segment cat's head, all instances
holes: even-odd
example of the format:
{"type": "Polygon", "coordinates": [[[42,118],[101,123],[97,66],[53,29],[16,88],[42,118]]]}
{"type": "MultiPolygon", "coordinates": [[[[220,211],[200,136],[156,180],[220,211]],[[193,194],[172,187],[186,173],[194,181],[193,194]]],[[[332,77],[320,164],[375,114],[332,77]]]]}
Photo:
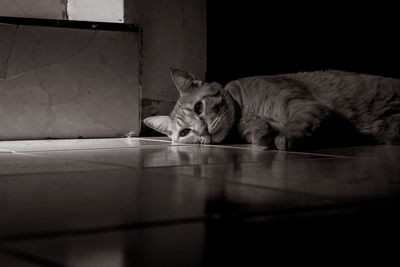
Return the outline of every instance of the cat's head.
{"type": "Polygon", "coordinates": [[[231,98],[219,83],[207,83],[199,80],[192,74],[186,71],[175,69],[171,69],[171,73],[172,79],[178,89],[180,96],[170,116],[155,116],[144,119],[144,123],[155,130],[167,135],[175,142],[188,143],[219,143],[223,141],[231,129],[234,123],[234,106],[231,98]]]}

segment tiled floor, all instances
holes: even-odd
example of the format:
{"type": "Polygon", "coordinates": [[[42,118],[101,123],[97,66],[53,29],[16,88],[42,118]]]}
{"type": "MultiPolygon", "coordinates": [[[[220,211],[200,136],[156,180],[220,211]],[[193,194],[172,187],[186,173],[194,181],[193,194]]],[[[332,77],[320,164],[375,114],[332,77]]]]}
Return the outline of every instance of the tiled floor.
{"type": "Polygon", "coordinates": [[[320,266],[376,261],[382,267],[388,260],[398,260],[400,233],[400,146],[357,147],[316,151],[312,153],[268,151],[249,146],[175,145],[164,139],[128,139],[59,140],[0,142],[0,266],[251,266],[267,266],[274,262],[314,263],[320,266]]]}

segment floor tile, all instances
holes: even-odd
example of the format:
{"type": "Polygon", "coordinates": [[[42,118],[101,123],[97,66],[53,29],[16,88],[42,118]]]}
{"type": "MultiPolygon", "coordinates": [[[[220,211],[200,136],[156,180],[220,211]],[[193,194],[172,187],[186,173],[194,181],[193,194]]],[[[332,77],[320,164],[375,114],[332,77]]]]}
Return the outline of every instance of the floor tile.
{"type": "Polygon", "coordinates": [[[223,179],[228,182],[262,187],[271,189],[275,189],[298,194],[308,194],[331,200],[349,201],[351,200],[358,201],[370,198],[392,197],[400,195],[400,166],[395,163],[395,157],[388,160],[382,158],[378,160],[371,158],[343,159],[335,159],[329,158],[317,159],[309,159],[265,161],[265,163],[255,162],[241,162],[229,164],[225,164],[203,165],[195,167],[191,166],[180,166],[174,168],[177,173],[198,177],[210,180],[219,179],[223,179]]]}
{"type": "Polygon", "coordinates": [[[10,267],[36,267],[41,266],[36,263],[29,260],[23,259],[20,257],[15,255],[15,256],[5,252],[0,249],[0,264],[1,266],[10,267]]]}
{"type": "MultiPolygon", "coordinates": [[[[246,265],[248,258],[257,259],[267,251],[275,254],[289,248],[309,247],[302,241],[311,240],[325,248],[331,240],[346,240],[346,251],[359,247],[372,254],[368,245],[373,238],[381,245],[390,236],[398,237],[400,184],[399,147],[383,146],[331,149],[309,152],[286,152],[265,150],[247,145],[196,145],[174,144],[165,138],[120,138],[95,140],[60,140],[0,142],[0,249],[0,260],[11,262],[10,257],[15,255],[29,264],[36,260],[63,266],[143,266],[159,266],[161,261],[166,266],[197,266],[246,265]],[[362,241],[351,243],[350,236],[362,241]],[[255,246],[256,242],[262,243],[261,247],[255,246]],[[6,253],[5,248],[16,253],[6,253]]],[[[310,253],[304,250],[300,257],[310,253]]],[[[332,245],[328,251],[336,251],[332,245]]],[[[327,253],[329,259],[335,255],[327,253]]]]}
{"type": "Polygon", "coordinates": [[[36,257],[44,258],[50,261],[64,266],[85,267],[102,267],[137,266],[201,266],[201,262],[203,254],[204,238],[204,225],[199,223],[183,225],[175,225],[164,227],[156,227],[143,229],[132,231],[116,232],[101,234],[76,236],[15,242],[12,242],[5,245],[7,248],[11,248],[36,257]]]}
{"type": "Polygon", "coordinates": [[[52,157],[52,155],[46,155],[46,156],[38,154],[17,152],[18,153],[0,153],[0,180],[5,176],[24,174],[33,174],[61,172],[70,172],[94,170],[103,170],[120,168],[118,165],[105,165],[96,162],[78,161],[73,159],[52,157]]]}
{"type": "Polygon", "coordinates": [[[399,158],[400,152],[400,146],[380,145],[375,146],[366,146],[350,147],[336,148],[324,149],[312,152],[316,153],[327,154],[334,156],[342,156],[354,158],[361,158],[365,159],[366,158],[378,160],[383,161],[383,159],[388,160],[388,164],[395,162],[399,158]]]}
{"type": "Polygon", "coordinates": [[[131,170],[116,170],[61,173],[4,177],[0,178],[0,209],[5,216],[0,217],[0,238],[12,238],[16,235],[45,232],[108,227],[114,225],[132,224],[152,222],[197,218],[201,220],[205,217],[224,213],[237,214],[259,211],[268,212],[324,205],[326,201],[310,196],[292,194],[258,187],[244,186],[239,184],[227,183],[222,180],[208,180],[176,174],[173,170],[169,172],[150,169],[133,169],[131,170]]]}
{"type": "Polygon", "coordinates": [[[394,216],[393,209],[399,206],[389,206],[384,212],[372,205],[361,210],[353,207],[343,210],[323,210],[275,216],[241,217],[226,219],[213,217],[201,222],[192,222],[168,225],[151,226],[122,231],[114,231],[106,233],[84,234],[8,242],[4,244],[5,247],[67,266],[105,266],[109,267],[128,266],[263,266],[290,263],[306,263],[320,266],[322,261],[329,259],[329,263],[336,265],[344,262],[358,264],[373,263],[378,265],[398,262],[396,246],[394,246],[400,236],[400,231],[397,226],[400,221],[400,215],[394,216]]]}
{"type": "Polygon", "coordinates": [[[292,153],[261,150],[243,149],[237,149],[234,147],[213,146],[191,145],[182,145],[178,146],[172,145],[163,146],[147,145],[146,146],[133,148],[129,147],[127,149],[113,148],[106,149],[84,150],[43,151],[34,152],[30,152],[30,154],[44,157],[93,163],[130,168],[154,168],[174,166],[202,165],[228,163],[237,162],[260,162],[280,161],[297,159],[336,158],[335,156],[328,156],[316,154],[292,153]]]}

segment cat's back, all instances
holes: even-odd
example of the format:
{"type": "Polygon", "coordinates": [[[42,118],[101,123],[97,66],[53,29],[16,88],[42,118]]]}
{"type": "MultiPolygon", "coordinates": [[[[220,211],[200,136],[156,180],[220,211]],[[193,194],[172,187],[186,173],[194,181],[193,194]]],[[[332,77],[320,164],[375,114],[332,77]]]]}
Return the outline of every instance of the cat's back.
{"type": "Polygon", "coordinates": [[[282,93],[296,87],[302,83],[297,80],[283,75],[266,75],[264,76],[255,76],[243,78],[229,82],[224,89],[229,92],[235,101],[242,107],[252,105],[256,106],[260,104],[265,103],[265,101],[272,101],[279,98],[282,93]]]}
{"type": "Polygon", "coordinates": [[[284,89],[297,88],[309,93],[320,102],[335,109],[344,104],[349,104],[359,105],[363,103],[386,98],[390,99],[400,97],[400,79],[395,79],[387,77],[334,70],[303,72],[285,74],[249,77],[236,80],[227,84],[225,88],[240,105],[257,101],[263,101],[267,97],[272,97],[284,89]]]}
{"type": "Polygon", "coordinates": [[[395,107],[400,105],[400,79],[367,74],[363,74],[332,70],[327,71],[307,72],[287,74],[287,76],[304,84],[304,85],[317,100],[335,110],[350,119],[366,115],[371,115],[377,118],[389,107],[395,107]]]}
{"type": "Polygon", "coordinates": [[[372,97],[377,94],[392,94],[400,92],[400,80],[388,77],[374,75],[349,72],[334,70],[328,70],[326,71],[303,72],[288,74],[284,75],[298,81],[304,84],[316,98],[322,98],[322,99],[338,97],[348,97],[353,96],[362,99],[362,97],[372,97]]]}
{"type": "Polygon", "coordinates": [[[348,120],[362,133],[373,136],[378,143],[400,143],[400,79],[364,74],[332,70],[326,71],[304,72],[266,76],[260,76],[245,78],[230,82],[225,88],[242,108],[247,107],[258,115],[269,117],[285,123],[285,119],[281,115],[291,103],[300,103],[305,107],[311,101],[316,101],[341,115],[348,120]]]}
{"type": "Polygon", "coordinates": [[[242,106],[247,104],[265,100],[266,97],[270,98],[275,96],[280,92],[285,91],[291,91],[290,89],[302,90],[312,94],[315,93],[319,94],[327,92],[338,91],[338,86],[344,88],[349,86],[354,79],[353,74],[341,71],[315,71],[313,72],[303,72],[284,74],[256,76],[241,78],[230,82],[225,86],[225,90],[229,92],[234,99],[242,106]]]}

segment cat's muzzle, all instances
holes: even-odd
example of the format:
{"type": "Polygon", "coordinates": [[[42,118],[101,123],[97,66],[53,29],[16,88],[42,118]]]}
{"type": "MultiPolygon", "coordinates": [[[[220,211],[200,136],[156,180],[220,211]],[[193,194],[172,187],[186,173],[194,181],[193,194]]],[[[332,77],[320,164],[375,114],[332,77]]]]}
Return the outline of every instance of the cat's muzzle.
{"type": "Polygon", "coordinates": [[[211,142],[211,136],[209,135],[203,135],[205,136],[201,136],[200,139],[200,143],[203,144],[210,144],[211,142]]]}

